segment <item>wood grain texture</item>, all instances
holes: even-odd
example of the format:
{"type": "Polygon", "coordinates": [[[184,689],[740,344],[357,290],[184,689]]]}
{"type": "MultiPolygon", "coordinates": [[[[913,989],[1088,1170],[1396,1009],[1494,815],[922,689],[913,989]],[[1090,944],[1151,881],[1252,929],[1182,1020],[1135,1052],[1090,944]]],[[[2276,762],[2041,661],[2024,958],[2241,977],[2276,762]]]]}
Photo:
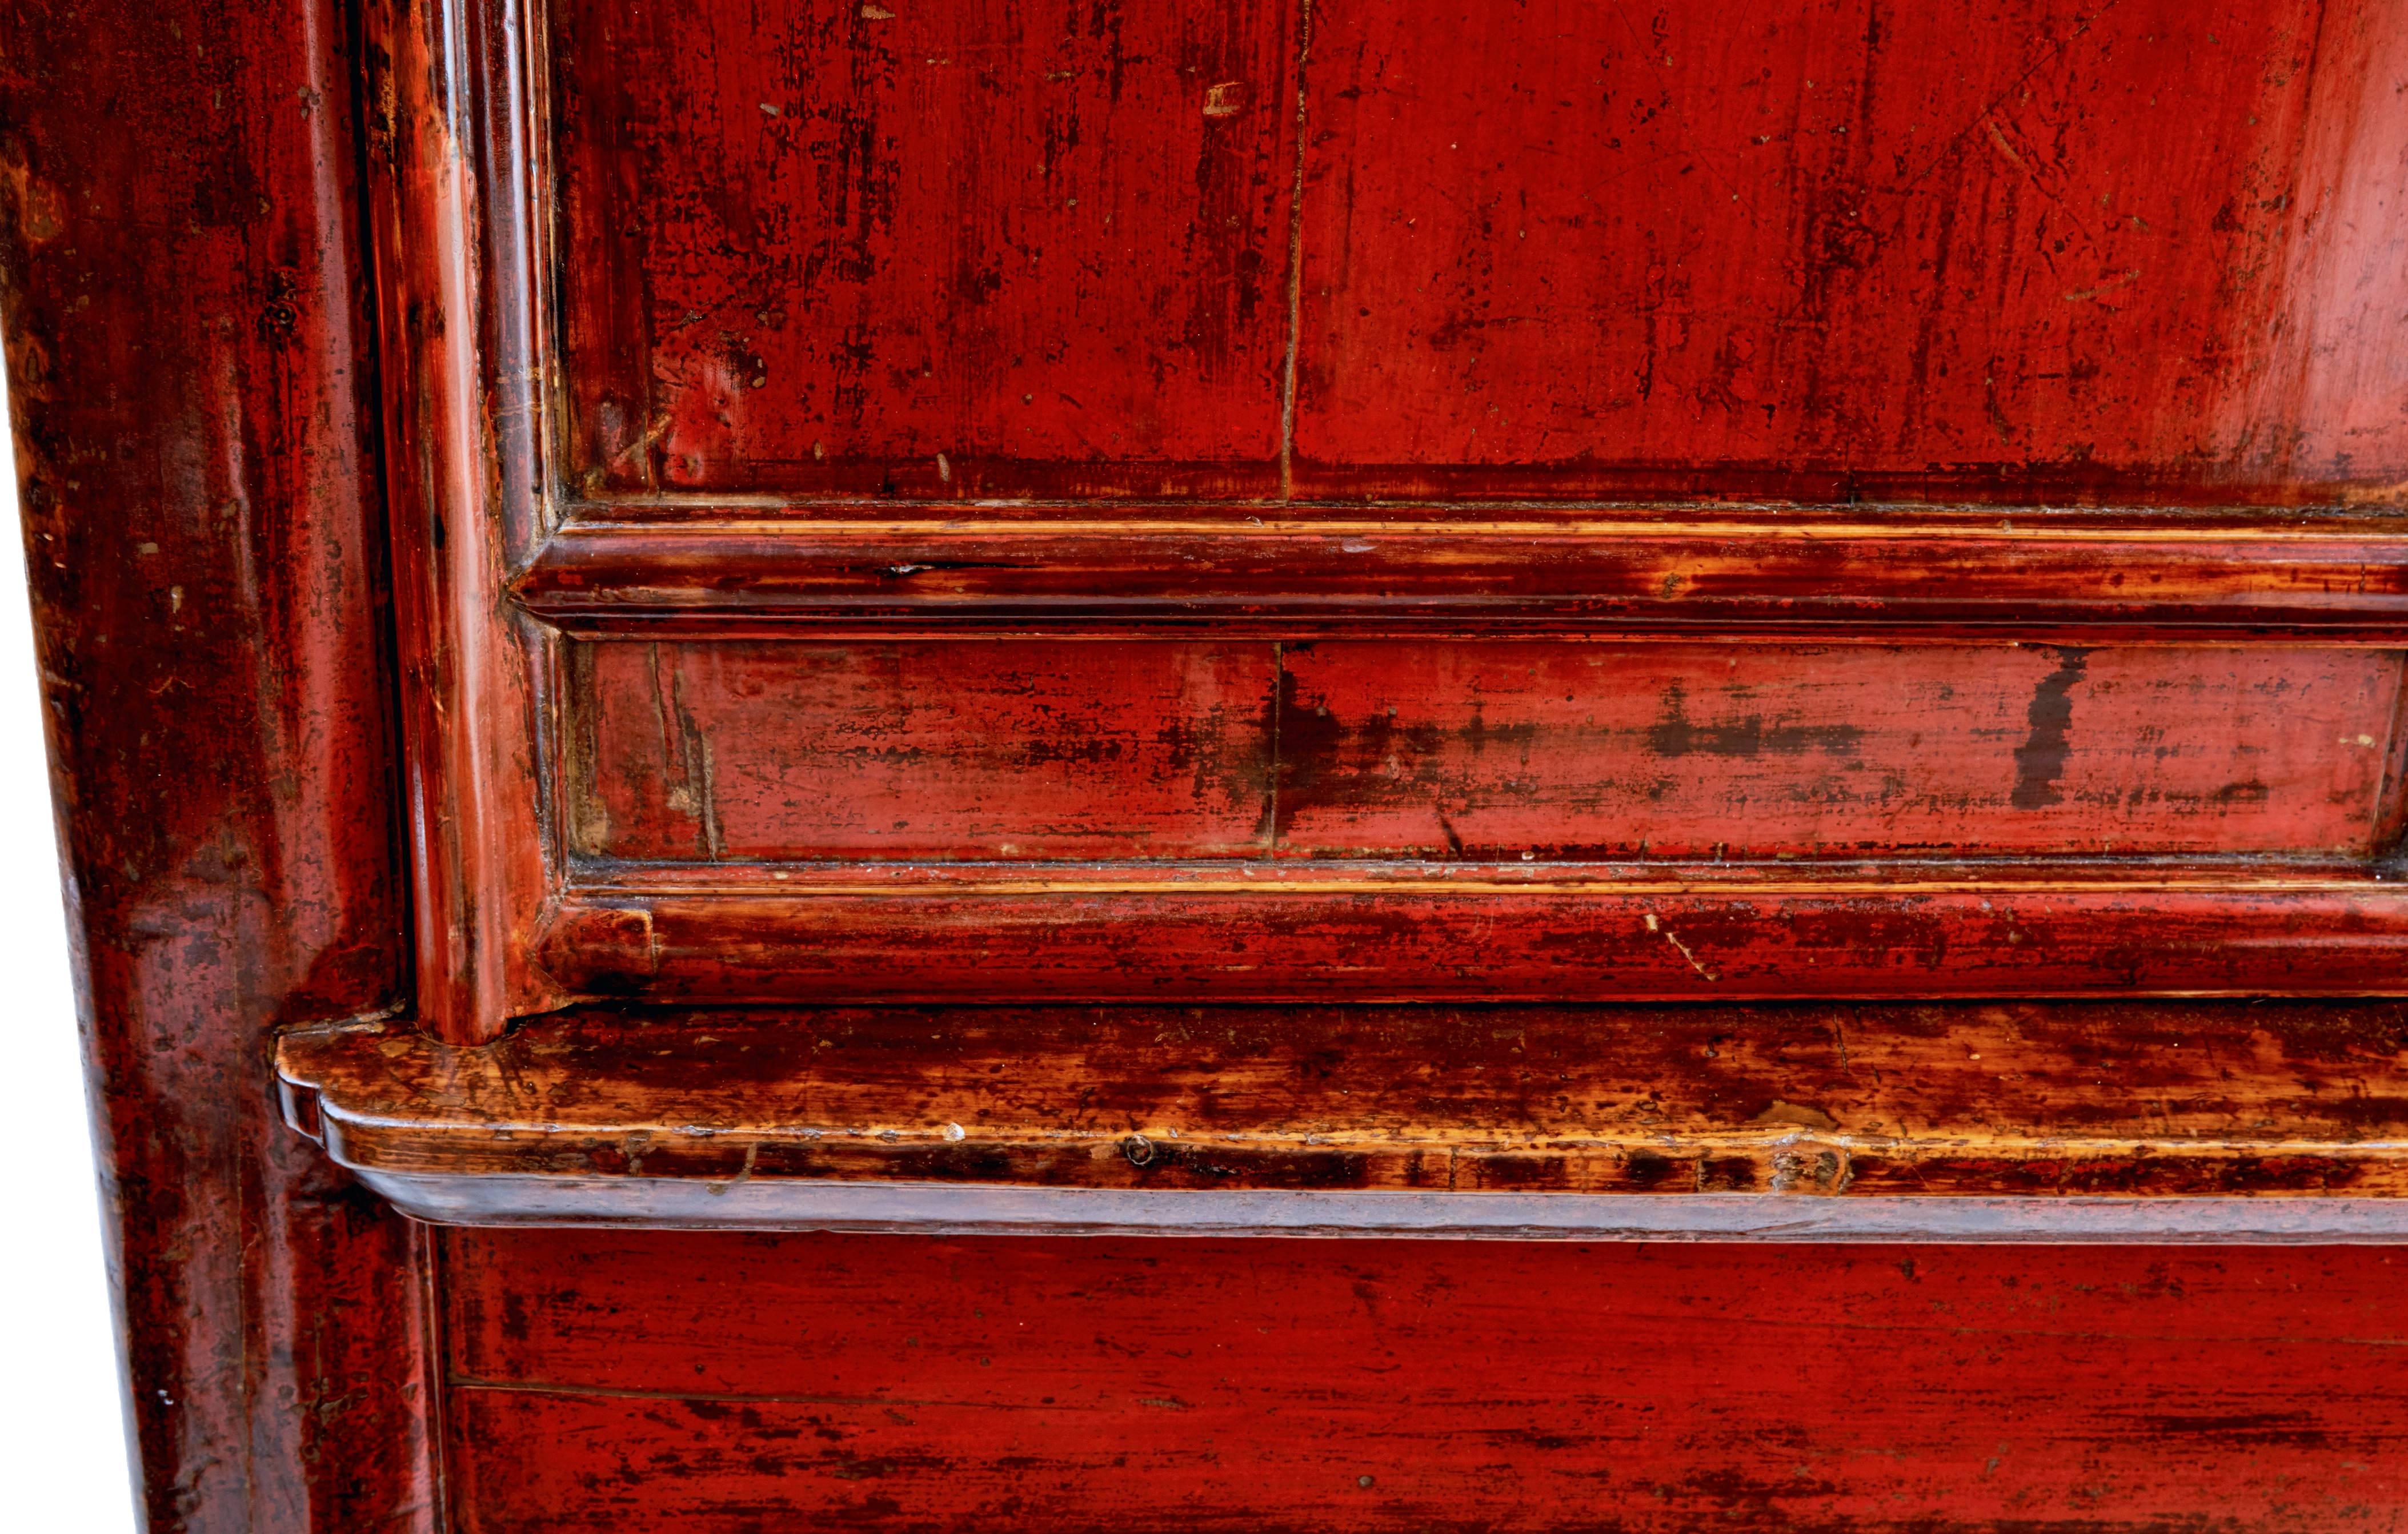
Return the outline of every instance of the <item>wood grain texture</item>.
{"type": "MultiPolygon", "coordinates": [[[[1326,148],[1300,9],[1248,3],[1012,7],[430,0],[93,7],[16,0],[0,64],[0,293],[149,1527],[176,1531],[886,1526],[1559,1527],[2378,1527],[2400,1523],[2397,1287],[2384,1254],[1960,1256],[1947,1310],[1846,1254],[1698,1255],[1614,1290],[1596,1255],[1187,1245],[1170,1261],[1140,1246],[428,1237],[273,1125],[265,1088],[278,1030],[350,1072],[295,1071],[294,1112],[351,1157],[565,1183],[880,1180],[1185,1195],[1240,1179],[1478,1191],[1747,1187],[1776,1202],[2136,1193],[2307,1207],[2397,1194],[2400,1021],[2386,1006],[1851,1013],[1843,1027],[1721,1030],[1705,1011],[1534,1027],[1513,1050],[1476,1011],[1250,1013],[1208,1039],[1185,1012],[730,1016],[742,996],[1770,995],[1802,985],[1893,992],[2398,989],[2402,905],[2378,860],[2166,862],[2086,883],[2013,863],[1805,888],[1775,867],[1702,872],[1273,858],[1216,886],[1186,859],[986,885],[857,860],[861,818],[827,817],[836,879],[738,861],[568,871],[565,624],[681,624],[754,644],[786,622],[1005,627],[1248,624],[1247,644],[1382,625],[1644,623],[1813,645],[1786,624],[1896,623],[1928,640],[2311,642],[2313,677],[2405,639],[2398,502],[2397,30],[2381,6],[2334,0],[2302,73],[2267,70],[2287,12],[2132,10],[2189,48],[2211,22],[2254,56],[2192,113],[2220,165],[2088,112],[2189,241],[2215,175],[2291,199],[2080,303],[2060,381],[2043,345],[2010,356],[2007,427],[1970,415],[1953,333],[1932,432],[1845,400],[1824,433],[1715,438],[1712,462],[1426,462],[1408,431],[1360,462],[1283,462],[1296,180],[1326,148]],[[1607,484],[1651,494],[2005,498],[2228,508],[2099,538],[1970,531],[1962,515],[1821,542],[1794,505],[1703,532],[1556,525],[1496,495],[1589,493],[1607,484]],[[905,506],[1004,492],[1218,506],[1116,548],[1084,501],[979,509],[991,524],[791,532],[829,497],[905,506]],[[1369,498],[1419,486],[1412,536],[1336,520],[1244,525],[1282,493],[1369,498]],[[581,1013],[467,1048],[572,988],[709,997],[697,1014],[581,1013]],[[1242,1112],[1265,1128],[1209,1157],[1189,1126],[1242,1112]],[[701,1089],[755,1112],[715,1137],[689,1108],[701,1089]],[[1637,1291],[1696,1299],[1700,1327],[1616,1300],[1637,1291]],[[1445,492],[1523,517],[1467,534],[1445,492]],[[2167,271],[2199,290],[2180,321],[2155,308],[2167,271]],[[1980,452],[1908,462],[1954,432],[1980,452]]],[[[1096,798],[1129,818],[1054,827],[1059,856],[1148,817],[1158,690],[1141,717],[951,673],[1006,756],[1073,737],[1136,768],[1096,798]]],[[[2119,18],[2114,51],[2034,81],[2073,102],[2113,100],[2157,66],[2119,18]]],[[[1901,277],[1969,332],[2054,314],[1901,277]]],[[[1959,192],[2014,198],[2034,101],[1999,105],[2007,154],[1959,192]]],[[[1822,242],[1816,281],[1869,314],[1895,295],[1822,242]]],[[[2037,2],[1914,47],[1987,60],[2037,2]]],[[[990,808],[970,807],[916,848],[1000,846],[990,808]]],[[[1834,299],[1775,361],[1862,335],[1834,299]]],[[[1402,132],[1357,135],[1370,161],[1436,162],[1402,132]]],[[[1297,369],[1312,411],[1347,381],[1319,356],[1297,369]]],[[[827,673],[819,727],[864,717],[827,673]]],[[[1021,814],[1057,785],[1038,774],[995,802],[1021,814]]],[[[1378,691],[1328,671],[1317,706],[1378,691]]],[[[2028,242],[2034,203],[1986,227],[2028,242]]],[[[1746,711],[1687,727],[1743,739],[1746,711]]]]}
{"type": "Polygon", "coordinates": [[[2363,858],[2373,854],[2400,689],[2398,652],[2297,647],[1652,645],[1548,641],[1159,643],[964,640],[949,643],[588,644],[571,649],[580,850],[618,859],[1107,859],[1249,856],[1568,860],[2261,853],[2363,858]]]}
{"type": "MultiPolygon", "coordinates": [[[[409,1226],[284,1129],[263,1090],[278,1026],[387,1010],[403,992],[407,945],[374,444],[366,256],[357,223],[354,63],[343,8],[333,4],[100,6],[16,0],[0,20],[0,301],[47,728],[141,1521],[152,1534],[432,1534],[437,1527],[431,1397],[418,1367],[431,1330],[409,1226]]],[[[18,1175],[85,1186],[79,1150],[22,1144],[18,1175]]],[[[101,1522],[126,1506],[98,1443],[83,1510],[101,1522]]],[[[47,1384],[31,1361],[9,1369],[19,1398],[37,1401],[47,1384]]],[[[73,1019],[18,1013],[13,1028],[65,1030],[73,1019]]],[[[11,918],[39,928],[58,916],[27,906],[11,918]]]]}
{"type": "Polygon", "coordinates": [[[618,505],[562,527],[516,579],[512,594],[537,614],[568,627],[697,620],[719,632],[735,623],[1037,624],[1122,626],[1181,624],[1612,624],[1627,630],[1856,628],[2075,625],[2306,632],[2382,636],[2408,629],[2407,532],[2382,515],[2269,518],[2243,513],[2029,513],[1750,505],[1611,505],[1561,516],[1478,516],[1440,504],[1383,508],[1383,518],[1262,518],[1233,504],[1101,522],[1064,508],[985,508],[993,520],[765,520],[736,505],[618,505]]]}
{"type": "Polygon", "coordinates": [[[1430,1243],[1074,1242],[466,1231],[451,1233],[452,1415],[464,1529],[517,1534],[645,1526],[687,1534],[822,1522],[870,1528],[1123,1528],[1149,1522],[1232,1530],[1790,1528],[1829,1534],[1958,1527],[2124,1534],[2182,1528],[2392,1529],[2408,1513],[2408,1399],[2396,1368],[2402,1259],[2391,1251],[1469,1246],[1430,1243]]]}
{"type": "Polygon", "coordinates": [[[548,662],[545,635],[501,607],[504,572],[525,557],[538,533],[532,312],[538,304],[521,206],[532,170],[504,105],[525,99],[524,59],[507,25],[508,4],[469,9],[450,0],[366,0],[358,21],[368,112],[363,125],[368,224],[378,277],[375,291],[394,629],[418,1010],[430,1029],[459,1041],[494,1036],[508,1016],[549,1004],[543,974],[527,962],[525,934],[550,878],[550,846],[532,789],[541,726],[534,711],[536,675],[548,662]]]}
{"type": "Polygon", "coordinates": [[[580,851],[627,859],[1200,858],[1243,852],[1266,826],[1277,659],[1273,649],[1190,643],[969,642],[841,646],[580,645],[571,651],[580,730],[580,851]]]}
{"type": "Polygon", "coordinates": [[[1643,17],[1576,5],[1305,7],[1266,0],[1157,0],[1128,7],[713,7],[695,14],[583,0],[552,14],[547,124],[560,168],[571,481],[598,493],[724,492],[946,501],[994,495],[1467,497],[1639,494],[2280,504],[2397,497],[2408,462],[2408,378],[2388,344],[2406,212],[2389,193],[2408,155],[2408,112],[2393,89],[2406,50],[2386,2],[1995,0],[1946,20],[1860,0],[1643,17]]]}
{"type": "Polygon", "coordinates": [[[2395,657],[2372,651],[1931,646],[1923,647],[1330,642],[1284,646],[1278,731],[1277,848],[1300,856],[1736,859],[2170,852],[2370,853],[2399,685],[2395,657]]]}
{"type": "Polygon", "coordinates": [[[1549,516],[1528,507],[1481,513],[1441,504],[1382,507],[1379,518],[1295,513],[1265,518],[1240,505],[1135,508],[1110,521],[1072,506],[981,507],[984,520],[780,518],[748,506],[617,504],[564,524],[520,573],[512,592],[532,612],[575,632],[770,632],[799,625],[890,636],[999,627],[1054,632],[1203,630],[1272,637],[1370,632],[1483,632],[1534,627],[1625,632],[1822,633],[2082,631],[2094,636],[2298,633],[2377,640],[2408,635],[2408,533],[2385,516],[2099,513],[1773,505],[1614,505],[1549,516]]]}
{"type": "Polygon", "coordinates": [[[581,255],[564,283],[577,470],[583,487],[935,495],[1098,491],[1260,493],[1276,490],[1286,345],[1299,7],[1284,0],[1186,0],[1098,7],[1068,3],[867,7],[846,0],[690,10],[609,0],[552,7],[563,243],[581,255]]]}
{"type": "Polygon", "coordinates": [[[391,1027],[288,1035],[279,1058],[291,1119],[363,1176],[452,1185],[450,1208],[476,1212],[478,1181],[506,1179],[483,1217],[523,1219],[545,1211],[539,1182],[681,1180],[765,1189],[833,1182],[1193,1191],[1239,1189],[1863,1197],[2408,1195],[2408,1012],[2399,1003],[2013,1003],[1949,1006],[1201,1008],[817,1009],[781,1013],[569,1014],[523,1026],[499,1044],[459,1050],[391,1027]]]}
{"type": "Polygon", "coordinates": [[[2031,499],[2332,496],[2348,481],[2393,485],[2408,469],[2407,383],[2381,314],[2398,307],[2399,200],[2359,191],[2398,182],[2408,130],[2396,85],[2408,45],[2387,3],[2000,0],[1945,13],[1852,0],[1778,7],[1676,7],[1646,13],[1549,0],[1525,7],[1342,5],[1316,13],[1309,68],[1296,452],[1300,493],[1531,494],[1741,484],[1814,496],[1971,489],[2031,499]],[[2318,216],[2346,198],[2364,223],[2318,216]]]}

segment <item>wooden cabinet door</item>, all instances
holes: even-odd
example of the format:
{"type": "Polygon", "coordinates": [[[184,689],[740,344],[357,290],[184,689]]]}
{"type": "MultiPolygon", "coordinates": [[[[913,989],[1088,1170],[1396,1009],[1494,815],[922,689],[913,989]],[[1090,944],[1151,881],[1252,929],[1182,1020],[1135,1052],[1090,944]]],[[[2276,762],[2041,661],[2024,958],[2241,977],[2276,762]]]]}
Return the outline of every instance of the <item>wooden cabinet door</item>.
{"type": "Polygon", "coordinates": [[[2396,334],[2400,42],[2382,6],[2003,7],[1970,23],[1847,3],[1638,19],[1609,8],[1198,4],[888,7],[455,3],[368,9],[371,158],[423,1020],[459,1044],[570,1001],[1650,1000],[2384,992],[2407,906],[2381,883],[2401,831],[2397,510],[2408,453],[2396,334]]]}
{"type": "Polygon", "coordinates": [[[356,0],[233,13],[178,0],[141,17],[32,4],[0,75],[0,178],[12,385],[122,1245],[147,1498],[155,1527],[475,1529],[1125,1527],[1454,1528],[2397,1527],[2407,1398],[2393,1379],[2408,1143],[2408,19],[2391,0],[2006,0],[1959,14],[1854,0],[1717,7],[1315,0],[356,0]]]}

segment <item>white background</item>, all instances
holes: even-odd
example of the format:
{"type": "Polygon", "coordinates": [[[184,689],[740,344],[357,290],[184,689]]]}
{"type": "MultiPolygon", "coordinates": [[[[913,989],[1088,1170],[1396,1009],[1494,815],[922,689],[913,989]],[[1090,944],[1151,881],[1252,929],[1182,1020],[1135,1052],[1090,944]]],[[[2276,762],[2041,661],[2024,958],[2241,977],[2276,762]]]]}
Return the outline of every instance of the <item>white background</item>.
{"type": "Polygon", "coordinates": [[[8,1138],[15,1154],[0,1237],[0,1521],[31,1534],[128,1534],[135,1527],[111,1309],[102,1257],[98,1197],[71,982],[18,515],[15,472],[0,441],[0,1026],[7,1040],[8,1138]]]}

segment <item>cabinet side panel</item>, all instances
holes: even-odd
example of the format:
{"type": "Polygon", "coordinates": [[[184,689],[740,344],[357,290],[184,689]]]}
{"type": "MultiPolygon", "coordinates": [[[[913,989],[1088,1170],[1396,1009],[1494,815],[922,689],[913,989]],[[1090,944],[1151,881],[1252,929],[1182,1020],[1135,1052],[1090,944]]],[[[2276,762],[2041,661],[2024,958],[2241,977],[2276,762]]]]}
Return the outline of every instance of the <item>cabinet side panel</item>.
{"type": "MultiPolygon", "coordinates": [[[[306,0],[248,7],[183,0],[129,7],[18,1],[0,12],[0,289],[50,752],[147,1525],[156,1534],[432,1528],[416,1283],[408,1227],[278,1124],[267,1087],[275,1027],[388,1007],[399,994],[402,957],[380,524],[360,410],[369,357],[357,217],[352,50],[340,7],[306,0]]],[[[53,1158],[36,1175],[77,1176],[53,1158]]]]}

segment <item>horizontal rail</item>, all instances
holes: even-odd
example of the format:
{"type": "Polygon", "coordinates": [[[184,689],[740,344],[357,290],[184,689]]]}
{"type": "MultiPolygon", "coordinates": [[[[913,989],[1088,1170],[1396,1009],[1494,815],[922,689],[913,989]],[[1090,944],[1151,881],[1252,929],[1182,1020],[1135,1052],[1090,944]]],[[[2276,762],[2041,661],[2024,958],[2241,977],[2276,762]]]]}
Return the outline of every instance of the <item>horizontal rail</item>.
{"type": "Polygon", "coordinates": [[[1798,880],[1770,885],[1455,885],[1359,877],[1283,886],[1225,878],[1198,885],[1101,879],[1015,880],[994,887],[860,884],[814,889],[641,894],[576,890],[553,908],[536,944],[540,961],[572,994],[718,1001],[1626,1001],[2037,995],[2377,995],[2408,993],[2408,888],[2367,880],[2113,881],[1899,886],[1882,881],[1798,880]]]}
{"type": "Polygon", "coordinates": [[[513,594],[532,613],[572,630],[733,623],[871,623],[880,634],[980,624],[1068,632],[1211,625],[1217,632],[1611,626],[1621,632],[1726,632],[1747,629],[2227,632],[2375,638],[2408,636],[2408,529],[2363,516],[2243,525],[2227,518],[1908,516],[1838,520],[1810,515],[1440,521],[1419,517],[1259,519],[1236,514],[1101,520],[1086,518],[936,521],[749,518],[566,522],[516,577],[513,594]]]}

